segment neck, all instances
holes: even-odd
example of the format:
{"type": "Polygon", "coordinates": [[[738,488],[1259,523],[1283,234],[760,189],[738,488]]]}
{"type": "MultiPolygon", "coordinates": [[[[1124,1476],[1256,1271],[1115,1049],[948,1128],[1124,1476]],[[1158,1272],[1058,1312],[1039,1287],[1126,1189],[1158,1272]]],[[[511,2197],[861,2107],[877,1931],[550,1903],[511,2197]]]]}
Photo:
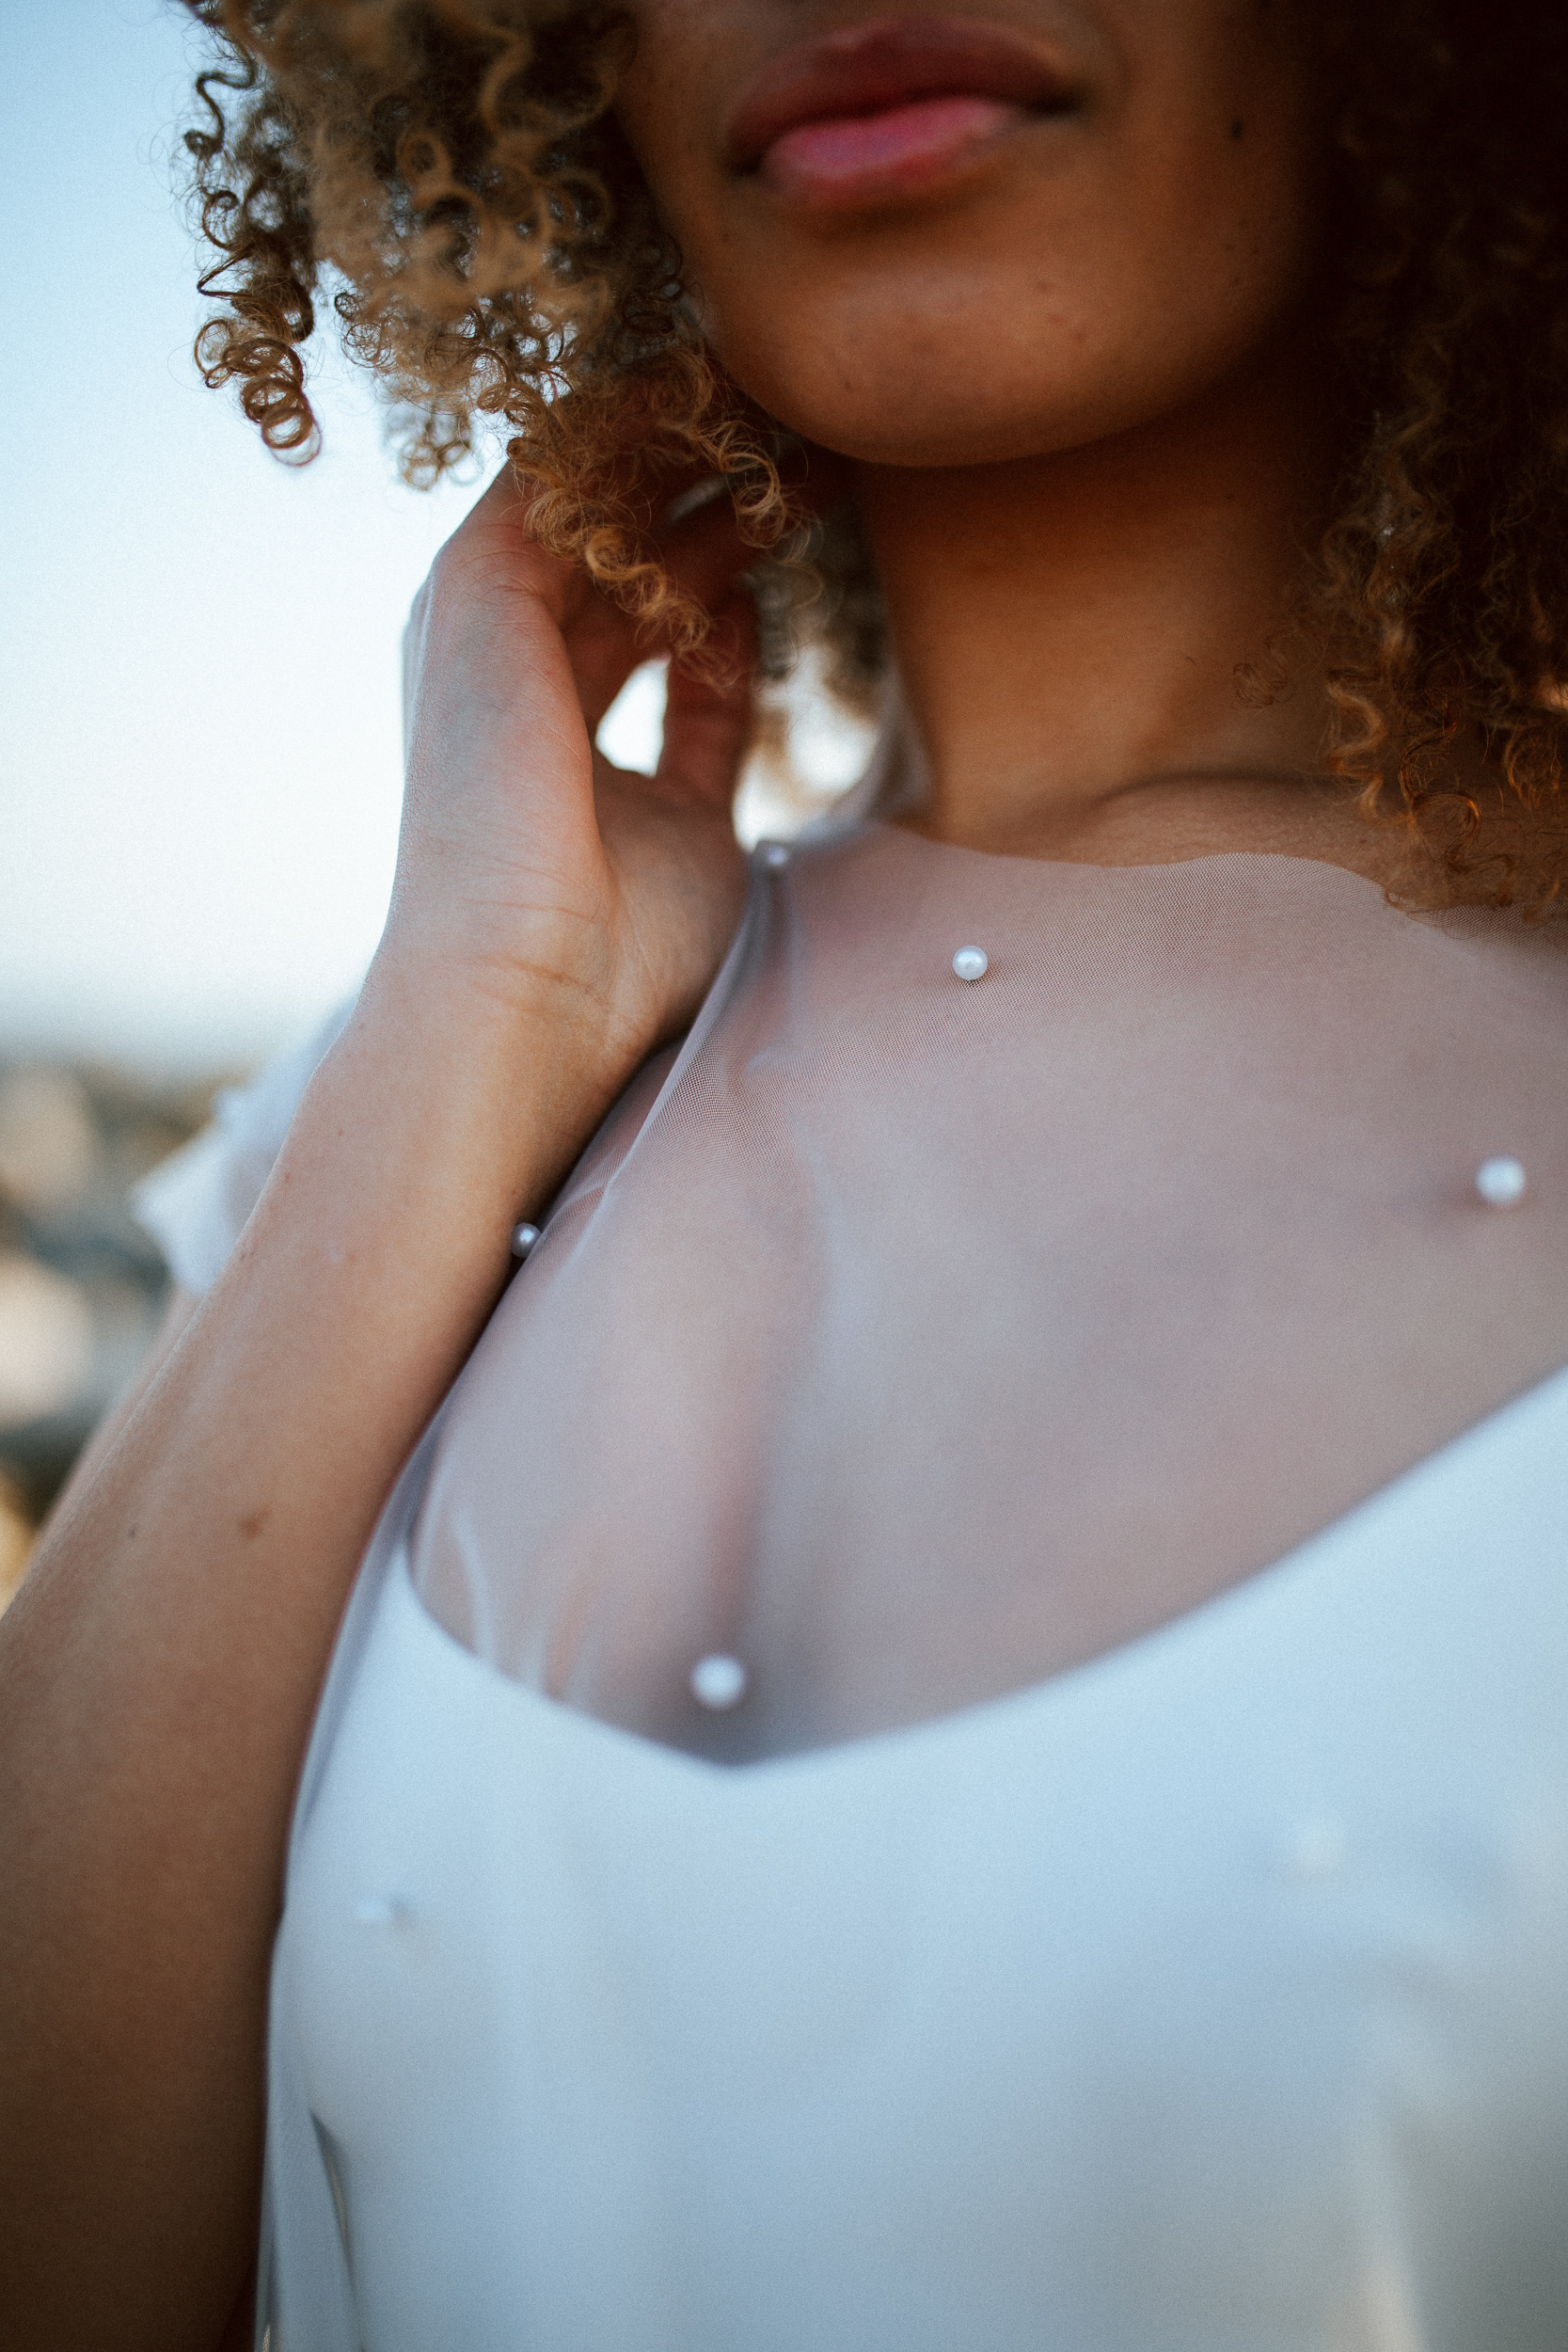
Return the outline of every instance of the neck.
{"type": "Polygon", "coordinates": [[[1292,345],[1180,413],[1110,440],[1063,453],[954,469],[862,469],[858,486],[887,599],[895,654],[926,786],[913,827],[963,846],[1110,864],[1153,863],[1238,847],[1327,857],[1371,871],[1385,851],[1321,772],[1327,713],[1321,671],[1293,659],[1289,685],[1271,701],[1246,665],[1267,672],[1323,511],[1327,465],[1307,357],[1292,345]]]}

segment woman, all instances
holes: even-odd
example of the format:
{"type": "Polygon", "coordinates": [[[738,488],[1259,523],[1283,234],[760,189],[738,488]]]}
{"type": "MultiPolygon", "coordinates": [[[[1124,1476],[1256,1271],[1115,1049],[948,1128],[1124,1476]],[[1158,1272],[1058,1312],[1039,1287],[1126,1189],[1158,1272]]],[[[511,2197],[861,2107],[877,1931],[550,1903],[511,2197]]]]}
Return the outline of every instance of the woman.
{"type": "Polygon", "coordinates": [[[240,1107],[161,1216],[189,1277],[154,1368],[80,1474],[4,1628],[8,2344],[202,2346],[244,2331],[269,2084],[259,2341],[304,2348],[1006,2347],[1559,2347],[1568,2333],[1568,971],[1555,929],[1568,643],[1562,32],[1554,12],[1416,0],[1364,16],[1276,0],[992,0],[943,13],[849,0],[638,0],[612,20],[496,0],[229,0],[230,117],[196,142],[231,309],[203,351],[279,449],[310,443],[298,355],[328,259],[352,342],[409,406],[415,471],[464,446],[476,411],[510,419],[516,454],[440,557],[410,629],[406,817],[389,923],[356,1007],[318,1060],[240,1107]],[[882,755],[858,800],[812,839],[741,858],[729,806],[751,723],[758,609],[766,657],[816,625],[863,682],[889,645],[882,755]],[[636,660],[675,654],[658,777],[610,771],[592,732],[636,660]]]}

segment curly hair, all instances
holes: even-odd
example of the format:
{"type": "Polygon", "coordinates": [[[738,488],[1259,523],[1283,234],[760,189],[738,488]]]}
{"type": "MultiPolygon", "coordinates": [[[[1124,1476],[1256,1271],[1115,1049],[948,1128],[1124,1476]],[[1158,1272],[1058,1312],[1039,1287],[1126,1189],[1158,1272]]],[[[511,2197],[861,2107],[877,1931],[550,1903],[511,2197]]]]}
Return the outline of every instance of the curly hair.
{"type": "MultiPolygon", "coordinates": [[[[511,460],[534,491],[540,535],[681,648],[699,644],[705,620],[671,587],[651,547],[652,490],[631,493],[621,463],[629,412],[669,478],[721,477],[752,545],[771,667],[780,672],[803,627],[832,647],[839,690],[864,697],[887,658],[874,568],[852,506],[807,529],[790,500],[783,437],[710,363],[686,302],[682,265],[610,109],[627,37],[623,17],[596,0],[183,0],[218,46],[197,86],[203,121],[186,134],[202,230],[217,254],[200,287],[223,302],[196,345],[209,385],[239,384],[244,410],[280,457],[307,460],[319,441],[302,364],[325,283],[349,352],[378,373],[397,413],[404,472],[430,483],[471,450],[479,419],[504,423],[511,460]]],[[[1424,866],[1423,896],[1557,908],[1568,862],[1563,787],[1568,683],[1568,15],[1540,0],[1386,0],[1374,11],[1336,0],[1322,16],[1337,130],[1330,248],[1334,313],[1329,350],[1343,468],[1318,560],[1291,628],[1325,663],[1333,724],[1325,764],[1355,789],[1368,818],[1404,828],[1424,866]],[[1482,801],[1454,779],[1460,739],[1481,746],[1497,790],[1482,801]]]]}

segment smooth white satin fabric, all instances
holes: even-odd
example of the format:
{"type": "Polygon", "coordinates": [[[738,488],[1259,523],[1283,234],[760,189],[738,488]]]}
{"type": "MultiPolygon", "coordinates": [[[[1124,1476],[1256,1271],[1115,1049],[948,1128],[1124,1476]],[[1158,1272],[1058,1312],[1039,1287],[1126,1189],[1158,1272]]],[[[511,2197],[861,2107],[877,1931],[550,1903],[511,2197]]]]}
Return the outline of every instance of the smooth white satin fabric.
{"type": "Polygon", "coordinates": [[[1568,2324],[1568,1375],[1531,1393],[1282,1565],[1145,1639],[1032,1691],[868,1740],[736,1769],[688,1756],[565,1708],[475,1661],[421,1609],[393,1545],[304,1806],[276,1968],[272,2060],[273,2352],[1561,2352],[1568,2324]]]}

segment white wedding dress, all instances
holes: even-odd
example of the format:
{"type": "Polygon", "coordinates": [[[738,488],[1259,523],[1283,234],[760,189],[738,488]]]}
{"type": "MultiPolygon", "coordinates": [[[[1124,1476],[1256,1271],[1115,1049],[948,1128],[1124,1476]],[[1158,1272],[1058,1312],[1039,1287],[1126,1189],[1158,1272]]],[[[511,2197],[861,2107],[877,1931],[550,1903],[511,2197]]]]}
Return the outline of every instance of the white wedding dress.
{"type": "MultiPolygon", "coordinates": [[[[1114,870],[979,856],[871,821],[758,858],[743,930],[689,1039],[643,1072],[576,1170],[388,1507],[353,1598],[303,1773],[274,1973],[261,2340],[288,2352],[1558,2352],[1568,2344],[1568,961],[1560,935],[1500,915],[1408,916],[1338,868],[1271,856],[1114,870]],[[1474,1171],[1501,1153],[1526,1168],[1523,1202],[1486,1206],[1474,1171]]],[[[244,1097],[143,1195],[179,1275],[200,1288],[232,1243],[329,1029],[244,1097]]]]}

